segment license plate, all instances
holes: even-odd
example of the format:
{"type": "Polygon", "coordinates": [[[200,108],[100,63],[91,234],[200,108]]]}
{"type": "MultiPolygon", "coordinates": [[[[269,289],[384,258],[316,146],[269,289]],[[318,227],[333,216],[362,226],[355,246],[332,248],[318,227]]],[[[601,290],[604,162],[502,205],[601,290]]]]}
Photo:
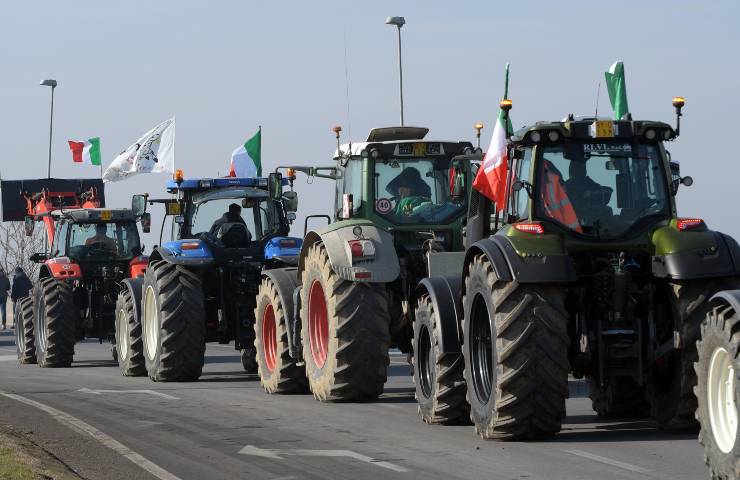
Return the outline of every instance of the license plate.
{"type": "Polygon", "coordinates": [[[167,203],[167,215],[178,215],[181,213],[180,208],[180,204],[177,202],[171,202],[167,203]]]}
{"type": "Polygon", "coordinates": [[[612,121],[604,120],[596,120],[592,125],[592,134],[594,138],[614,138],[614,125],[612,121]]]}
{"type": "Polygon", "coordinates": [[[112,219],[112,211],[107,210],[103,210],[100,214],[100,217],[102,221],[108,221],[112,219]]]}

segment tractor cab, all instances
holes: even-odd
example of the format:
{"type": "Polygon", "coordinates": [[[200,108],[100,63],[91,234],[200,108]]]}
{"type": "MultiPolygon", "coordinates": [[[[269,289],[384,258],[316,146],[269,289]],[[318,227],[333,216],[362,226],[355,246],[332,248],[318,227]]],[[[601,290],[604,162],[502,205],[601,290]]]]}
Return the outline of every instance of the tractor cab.
{"type": "Polygon", "coordinates": [[[664,141],[673,140],[676,134],[672,127],[662,122],[634,121],[613,121],[609,119],[577,118],[570,116],[562,122],[540,123],[517,131],[512,139],[512,168],[513,172],[508,217],[513,222],[524,220],[540,222],[583,238],[618,239],[676,215],[674,196],[681,178],[675,164],[671,162],[663,145],[664,141]]]}
{"type": "Polygon", "coordinates": [[[472,178],[469,161],[463,161],[456,157],[475,154],[476,150],[469,142],[425,140],[428,129],[415,127],[389,127],[372,129],[365,142],[339,145],[333,157],[337,164],[337,179],[335,195],[335,220],[354,218],[366,219],[392,230],[427,230],[440,226],[452,227],[459,224],[467,209],[467,192],[472,178]]]}

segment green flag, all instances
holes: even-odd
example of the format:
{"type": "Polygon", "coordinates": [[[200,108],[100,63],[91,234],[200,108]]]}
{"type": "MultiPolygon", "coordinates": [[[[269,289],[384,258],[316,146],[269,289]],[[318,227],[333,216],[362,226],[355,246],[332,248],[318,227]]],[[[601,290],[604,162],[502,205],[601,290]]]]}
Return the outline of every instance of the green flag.
{"type": "Polygon", "coordinates": [[[607,88],[610,101],[614,114],[615,119],[620,120],[629,110],[627,99],[626,84],[623,61],[616,61],[605,74],[607,88]]]}
{"type": "Polygon", "coordinates": [[[261,126],[256,134],[232,152],[232,156],[229,175],[235,177],[248,177],[261,176],[262,172],[261,159],[261,126]]]}

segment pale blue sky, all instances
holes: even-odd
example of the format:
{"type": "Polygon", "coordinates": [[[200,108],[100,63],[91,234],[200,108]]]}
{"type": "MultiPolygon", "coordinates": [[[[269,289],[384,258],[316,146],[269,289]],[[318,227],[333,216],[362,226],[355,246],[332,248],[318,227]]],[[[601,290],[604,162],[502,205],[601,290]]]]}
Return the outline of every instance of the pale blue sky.
{"type": "MultiPolygon", "coordinates": [[[[335,142],[330,127],[338,123],[349,133],[345,78],[345,47],[349,58],[351,137],[362,141],[370,128],[398,123],[396,32],[383,21],[389,15],[405,15],[408,24],[403,28],[406,123],[431,127],[430,137],[473,140],[473,123],[480,120],[491,126],[503,87],[503,64],[510,61],[514,126],[594,111],[596,85],[615,58],[625,61],[630,108],[635,117],[674,121],[671,97],[683,94],[687,100],[680,139],[668,147],[696,184],[679,192],[680,215],[702,215],[712,227],[740,237],[736,195],[740,157],[735,151],[739,102],[740,4],[736,1],[709,2],[657,1],[595,2],[591,1],[467,2],[407,1],[342,2],[162,1],[1,1],[0,8],[0,108],[1,172],[4,178],[45,177],[48,142],[49,90],[37,85],[42,78],[55,78],[60,83],[56,91],[52,174],[59,177],[97,176],[96,167],[72,165],[66,140],[100,136],[105,165],[150,127],[174,114],[177,118],[177,164],[190,176],[213,176],[226,173],[230,152],[263,125],[263,162],[268,170],[279,164],[329,164],[335,142]]],[[[108,186],[109,205],[126,205],[131,193],[163,194],[165,175],[146,175],[108,186]]],[[[307,185],[300,179],[301,213],[329,213],[330,185],[323,182],[307,185]]],[[[609,114],[608,99],[602,89],[600,110],[609,114]]],[[[484,148],[492,131],[484,131],[484,148]]]]}

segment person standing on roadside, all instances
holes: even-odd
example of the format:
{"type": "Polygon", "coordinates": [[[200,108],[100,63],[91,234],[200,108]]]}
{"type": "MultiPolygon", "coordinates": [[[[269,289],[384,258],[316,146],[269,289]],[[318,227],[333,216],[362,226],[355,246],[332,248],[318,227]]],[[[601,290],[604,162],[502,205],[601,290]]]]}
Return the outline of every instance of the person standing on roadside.
{"type": "Polygon", "coordinates": [[[33,286],[30,280],[21,267],[19,265],[15,270],[10,296],[13,303],[13,311],[15,311],[15,304],[19,299],[28,295],[33,286]]]}
{"type": "Polygon", "coordinates": [[[2,325],[2,330],[6,330],[6,320],[7,316],[6,307],[8,293],[11,287],[10,282],[4,270],[0,267],[0,314],[2,325]]]}

